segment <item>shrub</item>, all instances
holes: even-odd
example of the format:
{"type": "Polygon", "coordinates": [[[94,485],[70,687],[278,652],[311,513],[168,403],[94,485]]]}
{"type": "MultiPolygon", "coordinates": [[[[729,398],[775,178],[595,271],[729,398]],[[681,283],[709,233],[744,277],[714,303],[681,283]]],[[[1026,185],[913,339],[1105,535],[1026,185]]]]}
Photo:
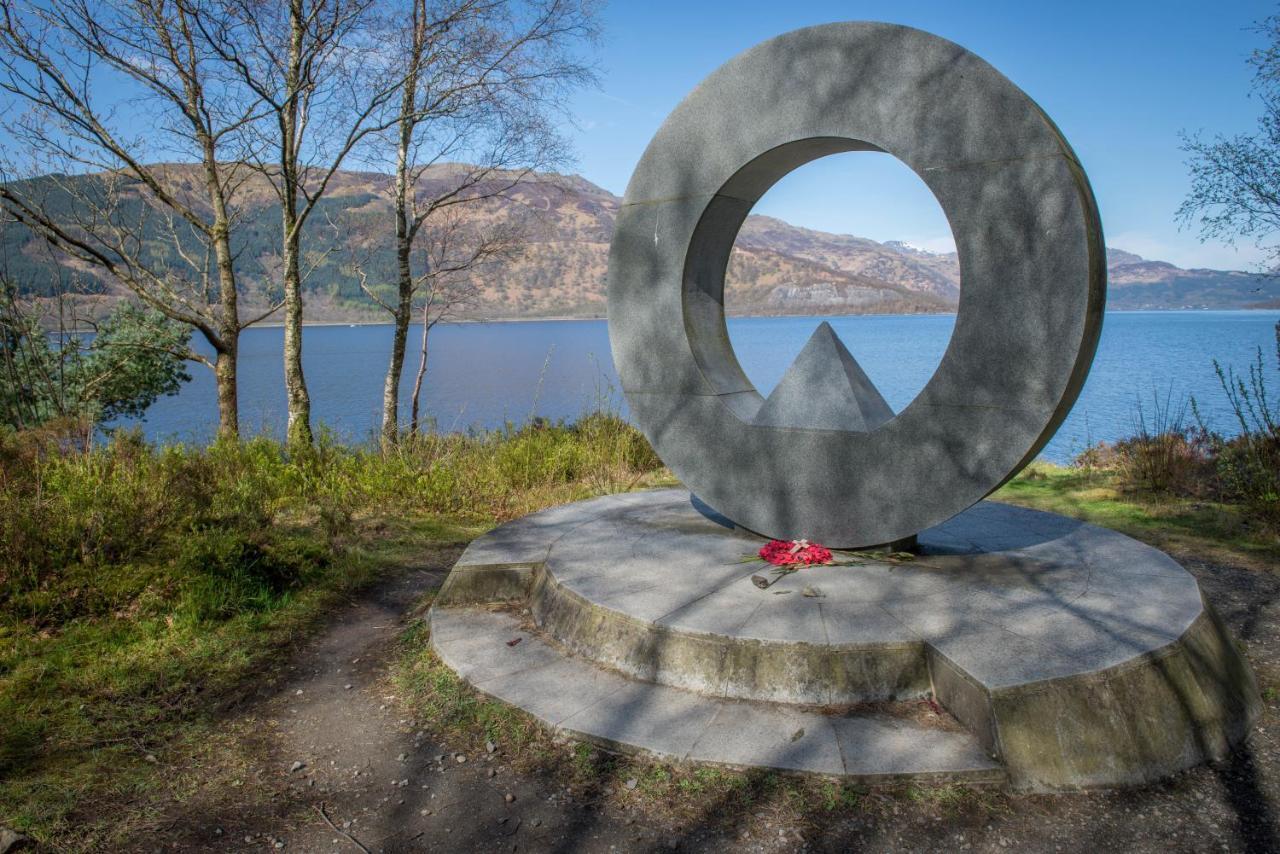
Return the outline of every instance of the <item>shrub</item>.
{"type": "MultiPolygon", "coordinates": [[[[1213,360],[1214,367],[1240,430],[1236,436],[1226,436],[1209,428],[1194,397],[1185,403],[1171,404],[1171,393],[1153,396],[1154,406],[1148,415],[1140,400],[1135,412],[1134,435],[1118,442],[1093,445],[1075,459],[1073,465],[1090,470],[1107,470],[1116,474],[1122,485],[1137,490],[1213,498],[1242,507],[1247,515],[1271,527],[1280,527],[1280,403],[1270,397],[1262,348],[1258,348],[1254,361],[1243,376],[1213,360]],[[1196,427],[1186,424],[1187,408],[1194,416],[1196,427]]],[[[1275,362],[1280,368],[1280,323],[1275,324],[1275,362]]]]}
{"type": "MultiPolygon", "coordinates": [[[[1263,352],[1260,346],[1245,376],[1236,374],[1232,367],[1223,368],[1215,359],[1214,366],[1222,388],[1228,399],[1240,429],[1238,436],[1227,438],[1208,430],[1196,404],[1192,401],[1193,411],[1213,450],[1220,489],[1224,498],[1245,504],[1255,516],[1272,525],[1280,524],[1280,403],[1269,398],[1263,352]]],[[[1280,322],[1275,326],[1275,348],[1276,364],[1280,369],[1280,322]]]]}
{"type": "Polygon", "coordinates": [[[1127,438],[1116,442],[1112,447],[1115,458],[1125,481],[1133,487],[1147,491],[1192,495],[1205,494],[1212,469],[1212,462],[1203,443],[1194,432],[1188,429],[1179,429],[1127,438]]]}
{"type": "Polygon", "coordinates": [[[279,602],[283,594],[301,584],[309,574],[324,567],[328,561],[328,554],[321,548],[286,542],[277,544],[259,542],[258,538],[242,531],[211,530],[185,540],[175,559],[175,575],[183,580],[184,587],[178,610],[181,615],[196,621],[224,619],[243,612],[267,610],[279,602]]]}
{"type": "Polygon", "coordinates": [[[1133,417],[1133,435],[1112,443],[1099,443],[1088,448],[1072,461],[1075,466],[1091,470],[1105,470],[1117,473],[1122,483],[1130,489],[1158,493],[1201,494],[1208,490],[1213,468],[1209,446],[1202,431],[1186,425],[1186,416],[1189,404],[1187,400],[1174,402],[1171,388],[1163,397],[1153,392],[1151,410],[1147,410],[1140,397],[1136,402],[1133,417]]]}
{"type": "Polygon", "coordinates": [[[189,328],[156,312],[124,302],[117,305],[91,336],[66,329],[59,311],[59,327],[52,337],[46,330],[38,313],[18,299],[13,284],[0,280],[0,423],[15,428],[34,428],[51,421],[71,419],[85,424],[104,423],[121,416],[139,416],[160,396],[176,394],[190,378],[185,369],[189,328]]]}
{"type": "Polygon", "coordinates": [[[644,437],[615,414],[598,414],[571,425],[539,422],[476,435],[423,435],[407,437],[394,450],[343,447],[324,434],[314,448],[292,455],[271,439],[216,443],[206,448],[149,446],[137,432],[116,432],[102,445],[86,449],[53,429],[0,435],[0,613],[50,624],[130,607],[129,599],[152,594],[180,603],[184,614],[200,621],[263,608],[356,537],[361,518],[375,514],[444,515],[472,522],[496,521],[592,493],[623,489],[661,466],[644,437]],[[295,531],[306,529],[315,553],[300,554],[295,531]]]}

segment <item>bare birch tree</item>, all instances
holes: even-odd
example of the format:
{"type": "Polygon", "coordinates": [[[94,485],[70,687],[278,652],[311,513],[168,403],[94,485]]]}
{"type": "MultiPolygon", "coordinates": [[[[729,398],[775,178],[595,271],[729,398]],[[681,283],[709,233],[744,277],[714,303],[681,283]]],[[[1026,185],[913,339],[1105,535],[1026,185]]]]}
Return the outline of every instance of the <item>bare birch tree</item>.
{"type": "MultiPolygon", "coordinates": [[[[418,364],[411,395],[409,431],[416,433],[420,428],[420,403],[429,354],[430,334],[439,323],[455,318],[478,303],[483,277],[500,273],[503,266],[519,255],[524,234],[519,222],[505,219],[496,223],[477,222],[459,210],[442,209],[428,222],[417,229],[416,239],[405,262],[412,271],[413,278],[408,289],[410,316],[400,328],[401,300],[406,290],[399,282],[371,282],[365,257],[351,261],[362,289],[369,298],[397,320],[395,344],[400,350],[393,356],[384,393],[384,406],[395,407],[407,352],[407,331],[413,316],[417,317],[421,326],[418,364]],[[393,370],[395,386],[390,385],[393,370]]],[[[399,439],[398,426],[392,436],[382,433],[385,448],[399,439]]]]}
{"type": "Polygon", "coordinates": [[[238,217],[234,198],[250,173],[244,166],[243,132],[259,118],[260,103],[230,76],[220,57],[203,37],[192,7],[174,0],[45,0],[36,4],[0,0],[0,86],[14,102],[3,124],[12,140],[0,189],[0,203],[12,217],[74,260],[125,286],[144,304],[198,331],[214,352],[212,360],[189,348],[186,357],[212,368],[216,377],[220,435],[238,436],[237,373],[240,332],[278,309],[272,305],[252,317],[241,317],[232,238],[238,217]],[[198,163],[199,182],[189,187],[182,170],[164,161],[198,163]]]}
{"type": "Polygon", "coordinates": [[[362,276],[362,286],[393,317],[392,350],[384,385],[381,435],[384,446],[395,442],[399,432],[398,401],[410,322],[420,310],[424,329],[420,363],[412,397],[412,430],[418,428],[418,408],[430,328],[475,296],[465,271],[509,251],[514,235],[510,220],[487,234],[459,229],[458,213],[501,200],[533,171],[555,168],[567,162],[567,147],[550,120],[561,111],[572,88],[593,81],[592,70],[575,51],[596,35],[595,4],[589,0],[401,0],[403,24],[397,34],[397,50],[402,86],[395,122],[381,139],[394,154],[393,196],[395,259],[394,294],[384,301],[362,276]]]}
{"type": "Polygon", "coordinates": [[[1219,134],[1208,140],[1201,134],[1183,134],[1182,149],[1188,156],[1191,187],[1176,215],[1184,226],[1198,226],[1201,240],[1218,239],[1231,246],[1240,238],[1251,239],[1264,254],[1264,264],[1270,274],[1280,272],[1280,154],[1280,15],[1273,15],[1254,25],[1253,30],[1266,37],[1268,45],[1254,51],[1248,60],[1254,71],[1252,88],[1261,106],[1256,131],[1227,137],[1219,134]]]}
{"type": "Polygon", "coordinates": [[[404,78],[385,40],[387,24],[381,4],[373,0],[284,0],[278,4],[255,0],[181,0],[195,9],[212,11],[196,15],[205,36],[247,89],[266,107],[267,118],[246,128],[255,141],[251,163],[272,185],[280,205],[282,231],[280,256],[284,306],[284,369],[288,408],[287,437],[290,445],[308,445],[312,441],[311,404],[302,364],[303,284],[309,271],[304,270],[306,226],[349,155],[367,136],[384,130],[396,121],[391,108],[404,78]]]}

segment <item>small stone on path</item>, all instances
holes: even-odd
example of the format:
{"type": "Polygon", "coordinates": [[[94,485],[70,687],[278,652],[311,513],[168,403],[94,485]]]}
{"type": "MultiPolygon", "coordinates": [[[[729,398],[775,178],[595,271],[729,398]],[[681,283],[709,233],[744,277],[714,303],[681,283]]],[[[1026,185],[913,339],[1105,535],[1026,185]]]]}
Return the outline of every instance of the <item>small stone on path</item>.
{"type": "Polygon", "coordinates": [[[0,827],[0,854],[6,854],[7,852],[14,851],[24,846],[31,841],[29,837],[7,827],[0,827]]]}

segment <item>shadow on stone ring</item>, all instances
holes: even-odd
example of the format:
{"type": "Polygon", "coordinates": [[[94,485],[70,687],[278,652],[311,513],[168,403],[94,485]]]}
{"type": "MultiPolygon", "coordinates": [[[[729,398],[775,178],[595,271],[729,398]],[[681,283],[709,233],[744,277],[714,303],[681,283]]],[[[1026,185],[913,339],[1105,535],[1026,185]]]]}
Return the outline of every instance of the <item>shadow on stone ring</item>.
{"type": "Polygon", "coordinates": [[[611,249],[608,307],[613,358],[633,416],[664,461],[695,494],[745,528],[782,539],[806,537],[837,547],[859,547],[901,540],[949,518],[987,496],[1036,456],[1069,411],[1085,380],[1101,330],[1106,278],[1102,231],[1090,185],[1074,153],[1053,123],[1029,97],[987,63],[954,43],[914,29],[874,22],[823,25],[785,34],[741,54],[712,74],[677,107],[649,144],[627,188],[611,249]],[[895,414],[828,325],[822,325],[767,401],[752,385],[735,357],[724,322],[724,276],[734,240],[751,207],[779,179],[805,162],[843,151],[886,151],[908,164],[936,195],[956,238],[962,285],[956,326],[941,363],[918,397],[895,414]]]}

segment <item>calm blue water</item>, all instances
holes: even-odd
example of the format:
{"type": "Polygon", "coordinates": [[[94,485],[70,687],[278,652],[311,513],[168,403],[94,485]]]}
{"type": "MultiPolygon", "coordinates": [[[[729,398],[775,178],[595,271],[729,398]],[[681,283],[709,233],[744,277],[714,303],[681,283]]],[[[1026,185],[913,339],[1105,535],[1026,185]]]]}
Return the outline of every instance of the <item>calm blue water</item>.
{"type": "MultiPolygon", "coordinates": [[[[426,410],[441,431],[496,427],[536,416],[573,419],[611,393],[621,409],[604,320],[444,325],[433,330],[425,393],[426,410]]],[[[1132,434],[1138,399],[1150,414],[1153,394],[1179,401],[1193,394],[1214,427],[1230,433],[1234,423],[1212,367],[1213,358],[1243,370],[1261,345],[1269,377],[1280,391],[1275,365],[1273,329],[1280,312],[1119,312],[1107,314],[1101,344],[1085,389],[1070,416],[1042,456],[1064,463],[1090,443],[1132,434]]],[[[389,354],[389,328],[385,326],[307,327],[304,334],[304,366],[313,401],[313,416],[347,441],[367,441],[377,430],[383,376],[389,354]]],[[[829,319],[836,331],[894,408],[902,409],[926,383],[944,352],[955,319],[949,316],[862,316],[829,319]]],[[[243,334],[240,399],[243,431],[280,434],[285,417],[280,328],[252,328],[243,334]]],[[[730,334],[743,368],[765,395],[772,389],[821,319],[817,318],[750,318],[730,320],[730,334]]],[[[142,427],[156,441],[206,442],[216,430],[216,402],[211,372],[193,365],[193,379],[179,395],[156,402],[142,427]]],[[[417,358],[415,354],[404,378],[402,398],[406,408],[417,358]]]]}

